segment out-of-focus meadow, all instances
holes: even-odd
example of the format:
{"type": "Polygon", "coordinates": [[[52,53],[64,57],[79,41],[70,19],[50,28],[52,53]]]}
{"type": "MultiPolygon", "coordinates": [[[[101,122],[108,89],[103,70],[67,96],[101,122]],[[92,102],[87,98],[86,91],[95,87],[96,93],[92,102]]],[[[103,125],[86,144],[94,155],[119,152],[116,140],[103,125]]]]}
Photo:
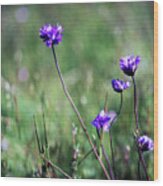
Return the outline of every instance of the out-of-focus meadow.
{"type": "MultiPolygon", "coordinates": [[[[50,159],[57,165],[71,175],[75,174],[77,178],[98,179],[105,179],[102,170],[93,154],[89,155],[80,165],[74,168],[73,161],[73,126],[77,126],[77,132],[75,145],[79,149],[78,160],[80,160],[91,148],[68,101],[65,97],[61,86],[58,77],[53,60],[52,51],[44,45],[39,36],[39,29],[43,24],[48,23],[54,24],[59,23],[63,26],[64,30],[63,41],[56,48],[57,56],[68,88],[85,122],[90,135],[95,142],[97,139],[96,130],[90,123],[104,106],[106,92],[108,92],[108,109],[117,111],[119,106],[120,98],[119,94],[114,92],[111,86],[111,80],[114,78],[130,79],[123,74],[119,67],[119,57],[132,54],[140,55],[142,59],[136,74],[136,80],[138,88],[139,104],[139,113],[140,123],[142,131],[148,134],[153,138],[153,97],[154,93],[153,80],[153,2],[136,2],[134,3],[105,3],[83,4],[71,4],[2,6],[2,10],[1,73],[1,166],[2,176],[29,177],[37,177],[41,164],[34,132],[33,121],[33,115],[35,115],[40,138],[43,140],[43,120],[42,115],[44,111],[46,121],[49,146],[50,159]]],[[[133,104],[133,86],[124,92],[124,100],[121,115],[112,129],[117,175],[119,179],[137,179],[137,155],[134,144],[133,135],[134,125],[133,104]]],[[[153,152],[145,153],[145,159],[147,163],[149,175],[153,180],[153,152]]],[[[110,154],[109,137],[105,132],[104,140],[108,154],[110,154]]],[[[58,177],[62,178],[64,176],[58,173],[58,177]]]]}

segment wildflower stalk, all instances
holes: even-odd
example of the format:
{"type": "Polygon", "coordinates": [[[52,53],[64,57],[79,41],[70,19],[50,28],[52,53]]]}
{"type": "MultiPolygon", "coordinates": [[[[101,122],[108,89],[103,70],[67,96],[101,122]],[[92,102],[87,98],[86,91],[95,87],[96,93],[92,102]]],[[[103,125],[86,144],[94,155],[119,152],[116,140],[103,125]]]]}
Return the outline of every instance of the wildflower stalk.
{"type": "Polygon", "coordinates": [[[108,166],[110,178],[113,179],[111,180],[115,179],[111,165],[109,158],[107,154],[104,146],[102,142],[103,140],[104,135],[103,137],[104,132],[103,134],[103,129],[101,129],[101,134],[100,131],[97,129],[96,129],[98,137],[99,137],[100,143],[100,150],[103,152],[101,152],[104,157],[106,161],[108,166]]]}
{"type": "Polygon", "coordinates": [[[44,135],[44,139],[46,154],[46,155],[49,159],[49,147],[48,143],[47,134],[46,124],[44,112],[42,118],[43,116],[43,121],[44,135]]]}
{"type": "Polygon", "coordinates": [[[81,159],[78,163],[78,167],[93,151],[93,149],[90,149],[81,159]]]}
{"type": "Polygon", "coordinates": [[[113,146],[112,133],[110,128],[109,135],[110,145],[111,153],[112,161],[112,165],[115,177],[116,180],[116,174],[115,165],[114,152],[113,146]]]}
{"type": "MultiPolygon", "coordinates": [[[[114,153],[113,144],[112,135],[112,131],[110,130],[112,130],[110,127],[109,134],[110,145],[112,160],[112,164],[115,177],[115,180],[117,176],[116,175],[115,161],[114,156],[115,158],[114,153]]],[[[116,120],[115,119],[117,119],[119,116],[121,112],[123,101],[123,94],[121,91],[120,96],[120,104],[119,109],[117,113],[117,116],[116,116],[112,123],[116,120]]]]}
{"type": "Polygon", "coordinates": [[[117,117],[115,118],[118,118],[121,112],[122,107],[123,103],[123,92],[121,92],[120,95],[120,105],[119,110],[117,114],[117,117]]]}
{"type": "Polygon", "coordinates": [[[36,124],[35,116],[33,116],[33,122],[34,120],[33,125],[34,123],[34,129],[37,143],[38,147],[39,153],[42,153],[42,151],[40,142],[38,134],[38,132],[36,124]]]}
{"type": "Polygon", "coordinates": [[[137,133],[139,130],[138,116],[138,106],[137,93],[136,84],[134,76],[132,76],[133,83],[134,87],[134,109],[135,121],[137,133]]]}
{"type": "Polygon", "coordinates": [[[113,181],[115,179],[113,171],[111,166],[110,161],[105,149],[104,145],[101,143],[101,147],[103,155],[107,163],[109,171],[110,177],[113,181]]]}
{"type": "Polygon", "coordinates": [[[49,166],[53,168],[65,176],[66,178],[71,179],[73,178],[69,175],[62,169],[53,163],[44,156],[42,154],[41,157],[47,164],[49,166]]]}
{"type": "Polygon", "coordinates": [[[18,132],[18,136],[20,140],[21,138],[21,130],[20,126],[21,128],[20,121],[19,112],[18,105],[18,101],[16,95],[13,96],[14,101],[15,111],[15,119],[18,132]]]}
{"type": "Polygon", "coordinates": [[[72,178],[77,178],[78,162],[77,164],[79,153],[79,147],[77,143],[77,127],[74,125],[72,125],[72,136],[73,150],[72,155],[71,170],[72,170],[71,173],[72,178]]]}
{"type": "MultiPolygon", "coordinates": [[[[132,79],[134,87],[134,113],[135,117],[136,131],[137,135],[139,135],[139,125],[138,121],[139,123],[138,119],[139,121],[138,114],[138,104],[137,95],[136,82],[134,76],[132,76],[132,79]]],[[[136,141],[137,147],[139,159],[138,166],[139,167],[139,163],[141,162],[145,175],[146,179],[147,180],[149,181],[150,180],[147,172],[146,162],[145,162],[143,154],[140,148],[139,147],[138,143],[137,142],[137,138],[136,141]]],[[[140,172],[137,173],[140,174],[140,172]]],[[[141,169],[137,169],[139,170],[141,169]]]]}
{"type": "Polygon", "coordinates": [[[52,50],[55,64],[58,74],[60,81],[61,82],[64,93],[72,107],[77,116],[81,126],[88,140],[88,141],[90,144],[97,159],[98,160],[101,167],[107,179],[110,179],[110,177],[104,165],[97,152],[96,148],[93,143],[90,137],[84,122],[78,110],[69,93],[65,83],[63,79],[63,77],[57,60],[57,56],[56,55],[54,46],[52,44],[52,50]]]}
{"type": "Polygon", "coordinates": [[[138,146],[139,160],[141,163],[144,170],[145,176],[147,181],[148,180],[149,182],[150,179],[147,172],[146,162],[145,162],[143,154],[139,147],[138,146]]]}

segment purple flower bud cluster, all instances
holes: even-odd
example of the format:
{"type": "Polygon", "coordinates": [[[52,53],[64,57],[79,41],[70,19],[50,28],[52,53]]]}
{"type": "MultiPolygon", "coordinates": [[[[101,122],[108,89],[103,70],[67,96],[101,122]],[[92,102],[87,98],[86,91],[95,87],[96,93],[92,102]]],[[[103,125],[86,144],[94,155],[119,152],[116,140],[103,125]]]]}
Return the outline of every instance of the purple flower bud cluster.
{"type": "Polygon", "coordinates": [[[119,93],[120,93],[124,90],[130,87],[130,82],[129,81],[125,81],[127,82],[117,79],[113,79],[112,82],[112,86],[114,90],[115,91],[119,93]]]}
{"type": "Polygon", "coordinates": [[[58,25],[55,26],[54,24],[54,26],[50,24],[46,24],[40,28],[39,34],[41,39],[43,40],[47,47],[52,48],[53,45],[55,45],[59,44],[62,40],[62,34],[63,30],[62,26],[58,25]]]}
{"type": "Polygon", "coordinates": [[[96,127],[96,129],[101,130],[99,129],[103,129],[103,131],[108,132],[114,119],[116,118],[117,114],[113,111],[107,112],[103,110],[102,110],[91,123],[92,125],[96,127]]]}
{"type": "Polygon", "coordinates": [[[128,56],[120,58],[120,67],[123,72],[127,75],[130,76],[134,76],[135,73],[138,67],[138,65],[140,62],[141,58],[138,56],[134,57],[133,55],[129,56],[128,56]]]}
{"type": "Polygon", "coordinates": [[[140,136],[137,141],[140,149],[141,149],[142,152],[147,151],[152,151],[154,148],[154,144],[152,139],[145,135],[141,136],[140,136]]]}

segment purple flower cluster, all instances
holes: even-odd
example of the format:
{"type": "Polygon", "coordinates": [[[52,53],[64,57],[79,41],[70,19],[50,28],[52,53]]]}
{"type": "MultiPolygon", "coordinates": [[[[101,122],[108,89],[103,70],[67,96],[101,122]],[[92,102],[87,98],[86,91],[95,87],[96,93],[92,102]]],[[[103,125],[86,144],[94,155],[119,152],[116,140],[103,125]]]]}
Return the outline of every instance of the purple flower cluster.
{"type": "Polygon", "coordinates": [[[103,110],[102,110],[91,123],[91,124],[97,128],[98,130],[103,129],[105,131],[109,131],[110,128],[113,121],[117,115],[114,111],[106,112],[103,110]]]}
{"type": "Polygon", "coordinates": [[[127,75],[130,76],[134,76],[136,69],[137,71],[138,64],[139,64],[141,59],[140,58],[139,56],[134,57],[133,55],[129,56],[128,56],[120,58],[120,67],[123,72],[127,75]]]}
{"type": "Polygon", "coordinates": [[[62,40],[62,34],[63,30],[62,26],[58,25],[54,26],[50,24],[46,24],[40,28],[39,34],[41,39],[43,39],[43,40],[47,47],[51,48],[54,44],[55,45],[59,44],[62,40]]]}
{"type": "Polygon", "coordinates": [[[110,118],[107,113],[103,110],[102,110],[91,123],[94,125],[92,126],[94,126],[99,130],[102,128],[107,126],[110,119],[110,118]]]}
{"type": "Polygon", "coordinates": [[[145,135],[141,136],[138,138],[138,142],[139,148],[142,149],[140,150],[144,152],[145,151],[152,151],[154,148],[154,144],[152,139],[145,135]]]}
{"type": "Polygon", "coordinates": [[[124,90],[130,87],[130,82],[129,81],[125,81],[127,82],[117,79],[113,79],[112,82],[112,86],[115,91],[119,93],[120,93],[124,90]]]}

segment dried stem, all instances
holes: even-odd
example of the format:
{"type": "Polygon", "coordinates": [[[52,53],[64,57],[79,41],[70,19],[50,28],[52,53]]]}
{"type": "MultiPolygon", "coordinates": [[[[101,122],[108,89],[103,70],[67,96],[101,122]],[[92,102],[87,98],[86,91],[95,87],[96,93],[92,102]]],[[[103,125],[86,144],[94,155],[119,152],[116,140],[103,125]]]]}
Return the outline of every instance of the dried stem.
{"type": "Polygon", "coordinates": [[[107,171],[102,161],[98,155],[96,148],[93,143],[90,137],[84,122],[77,108],[70,95],[68,91],[65,83],[64,82],[62,74],[57,60],[57,56],[56,55],[54,46],[52,46],[52,50],[55,64],[58,74],[59,77],[61,82],[64,93],[72,107],[77,116],[81,126],[88,140],[88,141],[90,144],[97,159],[98,160],[101,167],[107,179],[110,179],[110,176],[109,176],[107,171]]]}

